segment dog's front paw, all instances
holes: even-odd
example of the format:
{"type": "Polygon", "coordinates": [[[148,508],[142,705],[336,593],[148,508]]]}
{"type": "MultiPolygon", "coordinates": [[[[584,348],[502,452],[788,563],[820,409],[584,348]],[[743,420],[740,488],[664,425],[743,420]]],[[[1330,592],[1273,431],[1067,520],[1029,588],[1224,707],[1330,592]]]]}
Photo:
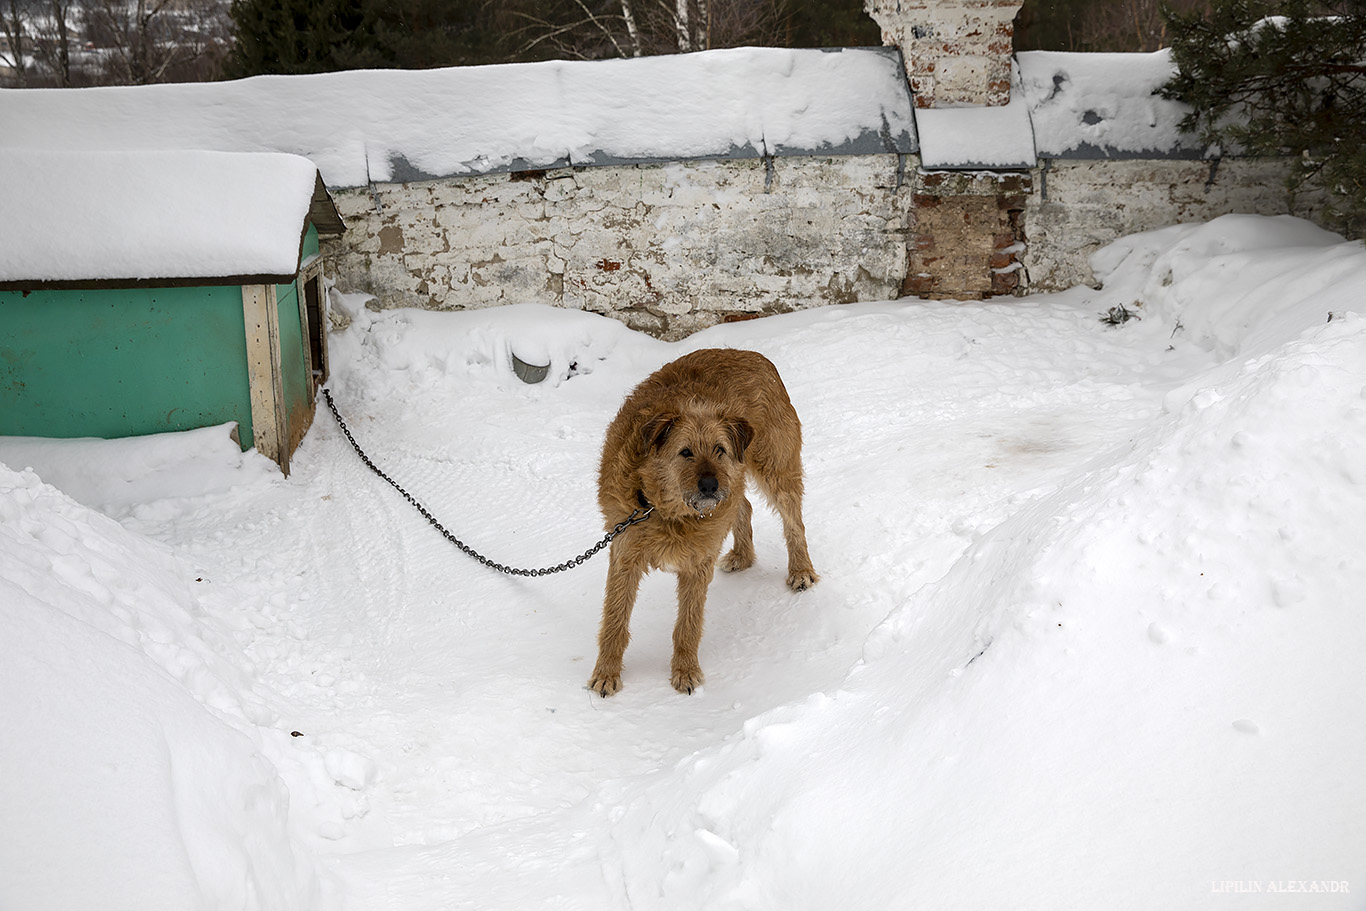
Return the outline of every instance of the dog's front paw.
{"type": "Polygon", "coordinates": [[[812,587],[818,582],[820,578],[813,569],[805,569],[791,572],[787,578],[787,584],[789,588],[796,592],[804,591],[812,587]]]}
{"type": "Polygon", "coordinates": [[[700,688],[704,681],[704,675],[699,667],[678,668],[673,670],[671,677],[671,682],[675,690],[683,694],[692,695],[695,689],[700,688]]]}
{"type": "Polygon", "coordinates": [[[622,689],[622,683],[620,673],[601,672],[595,671],[588,683],[588,688],[604,698],[613,695],[622,689]]]}

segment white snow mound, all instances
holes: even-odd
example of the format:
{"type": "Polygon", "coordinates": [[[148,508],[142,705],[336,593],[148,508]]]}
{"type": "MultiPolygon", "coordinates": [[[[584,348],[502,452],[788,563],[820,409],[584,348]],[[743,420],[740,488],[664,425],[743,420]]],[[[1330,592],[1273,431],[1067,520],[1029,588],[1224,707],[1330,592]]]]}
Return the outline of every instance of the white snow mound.
{"type": "Polygon", "coordinates": [[[111,520],[77,504],[27,471],[17,472],[0,465],[0,641],[5,644],[0,676],[0,802],[5,808],[5,836],[0,841],[0,906],[16,909],[92,907],[141,911],[150,908],[302,908],[318,906],[323,887],[311,859],[298,851],[287,830],[290,794],[275,768],[237,727],[267,719],[217,629],[197,618],[191,578],[167,548],[133,535],[111,520]]]}

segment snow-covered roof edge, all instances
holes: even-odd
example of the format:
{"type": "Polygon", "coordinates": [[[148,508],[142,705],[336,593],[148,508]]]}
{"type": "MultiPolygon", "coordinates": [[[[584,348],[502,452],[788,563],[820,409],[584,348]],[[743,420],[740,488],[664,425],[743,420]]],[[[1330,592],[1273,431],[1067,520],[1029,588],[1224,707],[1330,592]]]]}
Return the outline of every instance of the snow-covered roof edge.
{"type": "Polygon", "coordinates": [[[92,149],[201,149],[290,152],[314,160],[329,187],[564,167],[779,155],[832,155],[918,151],[912,101],[899,51],[894,48],[791,49],[737,48],[643,58],[513,64],[421,70],[367,70],[300,76],[262,76],[230,82],[88,89],[0,90],[0,147],[92,149]]]}
{"type": "Polygon", "coordinates": [[[322,234],[339,233],[345,229],[313,163],[299,156],[285,154],[184,151],[83,152],[0,148],[0,196],[14,215],[0,222],[0,290],[19,290],[105,287],[155,287],[286,283],[296,277],[310,223],[322,234]]]}

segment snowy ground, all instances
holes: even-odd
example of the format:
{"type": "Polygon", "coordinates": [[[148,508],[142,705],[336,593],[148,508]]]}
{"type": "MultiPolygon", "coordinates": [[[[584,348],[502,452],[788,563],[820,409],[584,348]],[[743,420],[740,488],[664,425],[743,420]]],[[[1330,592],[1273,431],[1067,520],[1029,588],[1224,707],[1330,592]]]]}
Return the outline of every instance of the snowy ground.
{"type": "Polygon", "coordinates": [[[1106,288],[985,304],[901,302],[828,308],[714,329],[668,345],[588,314],[527,307],[466,313],[372,312],[345,298],[354,323],[331,339],[334,397],[371,455],[460,536],[504,563],[546,565],[575,554],[602,534],[593,491],[600,436],[624,394],[656,366],[697,346],[761,349],[781,370],[806,429],[807,529],[821,584],[800,596],[787,591],[777,518],[756,510],[757,566],[713,582],[701,655],[708,683],[690,698],[668,686],[673,577],[655,574],[642,586],[621,693],[606,701],[586,691],[607,560],[544,580],[506,579],[460,555],[358,461],[323,410],[284,480],[259,456],[238,454],[222,429],[112,443],[0,439],[0,907],[425,909],[804,908],[1366,908],[1366,570],[1360,546],[1366,531],[1366,250],[1292,219],[1229,218],[1126,238],[1096,258],[1106,288]],[[550,379],[527,387],[508,368],[508,350],[551,356],[550,379]],[[1121,304],[1142,317],[1113,327],[1098,318],[1121,304]]]}

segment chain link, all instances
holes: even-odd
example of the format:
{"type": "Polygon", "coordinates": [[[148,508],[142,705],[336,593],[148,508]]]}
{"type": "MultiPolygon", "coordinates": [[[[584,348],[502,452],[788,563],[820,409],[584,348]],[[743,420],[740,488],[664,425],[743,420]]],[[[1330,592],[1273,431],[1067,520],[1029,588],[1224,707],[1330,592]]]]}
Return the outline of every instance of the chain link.
{"type": "Polygon", "coordinates": [[[654,505],[635,510],[625,520],[618,524],[600,541],[584,553],[557,565],[536,569],[515,568],[498,563],[479,553],[459,539],[447,529],[418,501],[373,462],[358,444],[339,412],[328,389],[323,387],[322,392],[328,405],[345,437],[365,465],[406,499],[435,529],[460,550],[485,566],[508,575],[540,577],[560,572],[577,567],[599,552],[627,528],[644,520],[654,511],[654,505]]]}

